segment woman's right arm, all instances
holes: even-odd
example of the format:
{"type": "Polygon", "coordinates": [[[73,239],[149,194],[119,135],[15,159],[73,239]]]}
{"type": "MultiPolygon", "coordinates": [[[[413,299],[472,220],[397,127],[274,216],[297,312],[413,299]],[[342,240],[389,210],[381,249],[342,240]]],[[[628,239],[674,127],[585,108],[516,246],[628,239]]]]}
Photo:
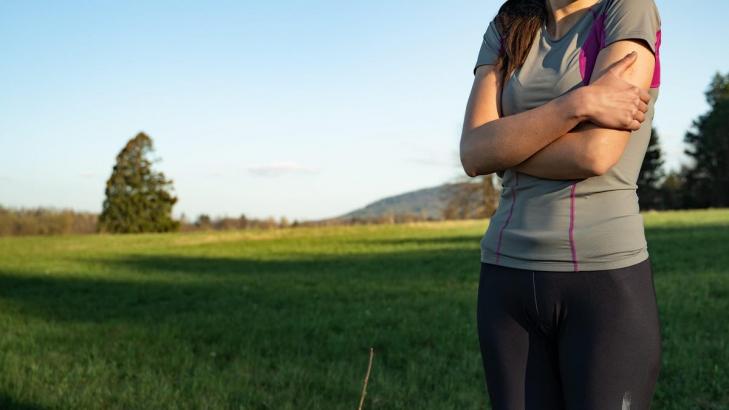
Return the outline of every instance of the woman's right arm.
{"type": "Polygon", "coordinates": [[[504,117],[499,116],[499,95],[500,85],[499,76],[493,64],[486,64],[477,68],[467,105],[460,145],[461,162],[465,172],[470,176],[485,175],[517,165],[544,147],[571,130],[587,117],[580,102],[581,94],[578,89],[554,99],[536,108],[504,117]]]}

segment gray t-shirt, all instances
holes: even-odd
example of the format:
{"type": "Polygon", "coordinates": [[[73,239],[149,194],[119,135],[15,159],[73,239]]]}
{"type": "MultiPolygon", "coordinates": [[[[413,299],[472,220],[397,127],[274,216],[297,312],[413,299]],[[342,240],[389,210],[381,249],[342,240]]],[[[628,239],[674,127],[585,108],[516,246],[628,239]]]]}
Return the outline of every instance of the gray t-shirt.
{"type": "MultiPolygon", "coordinates": [[[[627,146],[619,162],[603,175],[583,179],[561,180],[543,179],[509,169],[500,172],[502,187],[500,202],[481,241],[481,261],[509,267],[547,271],[585,271],[613,269],[634,265],[648,258],[648,251],[636,193],[638,174],[649,142],[660,81],[659,51],[661,34],[659,13],[653,0],[601,0],[590,8],[562,38],[552,39],[544,25],[535,37],[524,65],[508,78],[502,94],[502,115],[510,115],[534,108],[578,87],[588,84],[599,50],[616,41],[626,39],[642,39],[655,55],[656,63],[650,91],[651,98],[645,120],[640,129],[632,132],[627,146]]],[[[495,63],[503,42],[493,19],[485,32],[474,70],[481,65],[495,63]]]]}

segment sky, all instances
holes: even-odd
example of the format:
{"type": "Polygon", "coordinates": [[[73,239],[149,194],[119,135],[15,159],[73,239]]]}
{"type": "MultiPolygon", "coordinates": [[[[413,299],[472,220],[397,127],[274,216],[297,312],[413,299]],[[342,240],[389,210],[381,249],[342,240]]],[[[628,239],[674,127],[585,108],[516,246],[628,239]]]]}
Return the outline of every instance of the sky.
{"type": "MultiPolygon", "coordinates": [[[[0,5],[0,205],[8,207],[50,207],[101,212],[105,185],[119,150],[141,130],[154,139],[155,167],[172,180],[178,200],[172,215],[194,219],[199,215],[264,218],[313,219],[337,216],[384,197],[466,178],[458,157],[458,144],[475,61],[484,32],[502,1],[273,1],[35,1],[3,0],[0,5]]],[[[707,110],[704,93],[715,72],[729,73],[729,53],[727,49],[729,2],[697,0],[690,3],[656,0],[662,21],[661,86],[654,119],[669,169],[690,161],[683,154],[683,136],[695,118],[707,110]]]]}

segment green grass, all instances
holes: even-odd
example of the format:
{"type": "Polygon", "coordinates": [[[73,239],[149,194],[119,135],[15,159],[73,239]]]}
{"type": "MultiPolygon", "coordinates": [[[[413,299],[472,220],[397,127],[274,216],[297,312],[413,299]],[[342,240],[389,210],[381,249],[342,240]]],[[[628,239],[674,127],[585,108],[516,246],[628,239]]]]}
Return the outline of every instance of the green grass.
{"type": "MultiPolygon", "coordinates": [[[[208,233],[0,238],[0,408],[35,409],[57,408],[164,409],[168,408],[315,409],[356,409],[371,347],[376,351],[364,406],[368,409],[488,409],[475,322],[475,309],[479,267],[479,241],[488,221],[459,222],[403,225],[313,228],[208,233]]],[[[729,409],[729,209],[717,210],[644,214],[655,275],[663,333],[663,362],[653,409],[729,409]]]]}

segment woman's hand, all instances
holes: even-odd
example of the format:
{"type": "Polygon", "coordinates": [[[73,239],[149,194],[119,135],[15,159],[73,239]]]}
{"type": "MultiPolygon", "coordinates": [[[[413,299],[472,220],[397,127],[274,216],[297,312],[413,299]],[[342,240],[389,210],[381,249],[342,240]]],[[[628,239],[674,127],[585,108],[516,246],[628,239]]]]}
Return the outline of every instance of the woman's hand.
{"type": "Polygon", "coordinates": [[[590,85],[583,87],[583,100],[585,115],[590,121],[599,126],[607,128],[626,130],[638,130],[644,120],[650,98],[650,94],[645,90],[624,80],[621,75],[637,60],[637,53],[634,51],[617,61],[598,78],[592,81],[590,85]]]}

